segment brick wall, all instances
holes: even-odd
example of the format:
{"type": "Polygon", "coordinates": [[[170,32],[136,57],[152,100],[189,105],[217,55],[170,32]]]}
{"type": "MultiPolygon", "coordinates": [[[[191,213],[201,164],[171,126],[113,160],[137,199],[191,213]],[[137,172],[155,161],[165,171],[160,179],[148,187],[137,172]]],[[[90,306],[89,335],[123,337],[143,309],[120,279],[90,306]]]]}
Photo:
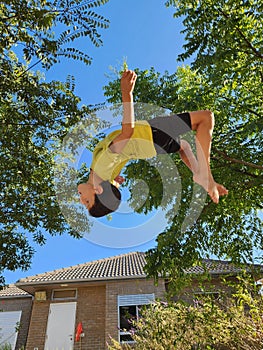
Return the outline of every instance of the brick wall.
{"type": "Polygon", "coordinates": [[[81,340],[81,342],[75,342],[74,350],[79,350],[77,349],[86,350],[105,350],[105,319],[106,315],[105,311],[106,293],[106,286],[90,286],[92,287],[78,288],[78,297],[76,317],[76,327],[80,321],[82,323],[84,336],[81,340]]]}
{"type": "Polygon", "coordinates": [[[27,337],[30,320],[32,303],[32,299],[29,297],[24,298],[22,297],[17,298],[13,297],[11,298],[6,298],[0,299],[1,307],[0,305],[0,310],[3,311],[22,311],[22,313],[20,323],[20,327],[17,338],[16,349],[17,350],[23,346],[27,345],[26,344],[27,337]]]}
{"type": "MultiPolygon", "coordinates": [[[[74,347],[75,350],[81,349],[82,350],[100,350],[105,349],[105,290],[105,286],[94,286],[90,287],[83,287],[77,288],[78,292],[77,297],[77,302],[76,317],[74,333],[79,322],[82,322],[84,336],[81,340],[81,342],[75,342],[74,347]]],[[[47,301],[34,301],[32,311],[31,323],[30,324],[27,343],[26,350],[33,350],[36,348],[43,350],[45,346],[45,341],[50,303],[62,302],[64,301],[57,301],[51,300],[51,291],[47,291],[47,301]]],[[[65,300],[65,302],[69,302],[73,300],[65,300]]]]}
{"type": "Polygon", "coordinates": [[[118,303],[117,299],[118,295],[139,294],[149,294],[154,293],[156,298],[164,298],[165,289],[164,284],[162,280],[159,281],[159,285],[155,287],[153,280],[149,279],[136,279],[138,280],[115,281],[107,284],[106,293],[106,318],[105,337],[107,342],[110,336],[114,338],[114,339],[118,339],[118,303]]]}
{"type": "MultiPolygon", "coordinates": [[[[106,284],[100,284],[88,286],[78,287],[75,329],[80,321],[82,324],[84,336],[79,342],[74,342],[74,350],[103,350],[107,349],[106,344],[110,335],[118,340],[118,316],[117,299],[118,295],[133,294],[147,294],[155,293],[155,298],[163,297],[165,291],[164,284],[161,280],[158,287],[154,286],[153,280],[142,279],[132,280],[107,282],[106,284]]],[[[33,350],[37,348],[40,350],[44,350],[47,323],[50,303],[55,301],[50,301],[50,296],[51,290],[47,294],[47,301],[34,301],[32,310],[32,314],[27,343],[26,350],[33,350]]]]}
{"type": "MultiPolygon", "coordinates": [[[[182,300],[188,303],[192,303],[195,298],[197,293],[201,293],[206,292],[215,293],[220,292],[229,293],[231,292],[231,288],[224,283],[223,284],[222,280],[220,276],[215,276],[213,277],[202,281],[198,279],[193,279],[191,282],[190,286],[187,287],[180,292],[181,293],[177,295],[172,299],[175,301],[182,300]]],[[[237,283],[237,279],[234,277],[225,277],[226,281],[231,282],[237,283]]]]}
{"type": "MultiPolygon", "coordinates": [[[[79,322],[82,322],[83,330],[85,336],[81,338],[81,342],[74,342],[74,350],[103,350],[107,349],[106,343],[109,341],[109,336],[118,339],[118,295],[141,294],[155,294],[155,298],[164,298],[165,292],[165,288],[164,281],[160,279],[158,287],[154,285],[153,280],[149,279],[129,279],[117,281],[119,280],[108,281],[102,284],[81,286],[78,287],[75,331],[79,322]]],[[[55,301],[50,301],[51,291],[47,292],[48,301],[34,301],[32,309],[32,315],[29,330],[26,350],[33,350],[37,348],[40,350],[44,350],[47,323],[50,303],[55,301]]],[[[193,281],[192,285],[183,292],[185,300],[191,301],[194,293],[200,291],[200,286],[198,281],[193,281]]],[[[214,285],[214,290],[222,289],[223,287],[218,278],[206,282],[208,288],[211,292],[211,285],[214,285]]]]}
{"type": "Polygon", "coordinates": [[[49,300],[45,301],[36,301],[36,299],[33,303],[32,311],[31,315],[31,319],[26,347],[26,350],[34,350],[36,347],[40,350],[44,350],[47,322],[48,318],[50,301],[49,300]]]}

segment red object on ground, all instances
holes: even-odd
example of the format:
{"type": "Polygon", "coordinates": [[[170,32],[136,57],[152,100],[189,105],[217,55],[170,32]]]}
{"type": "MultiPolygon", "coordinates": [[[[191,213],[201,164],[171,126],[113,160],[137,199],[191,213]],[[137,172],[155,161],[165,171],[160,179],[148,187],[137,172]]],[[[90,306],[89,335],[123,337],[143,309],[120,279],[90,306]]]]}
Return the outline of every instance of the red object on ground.
{"type": "Polygon", "coordinates": [[[76,333],[75,340],[78,341],[80,340],[81,333],[83,332],[82,322],[79,322],[79,323],[76,329],[76,333]]]}

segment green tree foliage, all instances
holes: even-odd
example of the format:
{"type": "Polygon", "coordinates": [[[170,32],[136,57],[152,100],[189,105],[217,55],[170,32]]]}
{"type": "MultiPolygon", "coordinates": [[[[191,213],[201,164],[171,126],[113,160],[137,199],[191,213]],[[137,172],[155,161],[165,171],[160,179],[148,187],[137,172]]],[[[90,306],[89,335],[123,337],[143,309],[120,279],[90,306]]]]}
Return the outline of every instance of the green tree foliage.
{"type": "Polygon", "coordinates": [[[175,6],[175,17],[183,17],[185,40],[184,51],[179,57],[179,62],[191,58],[193,59],[192,68],[198,70],[206,79],[208,83],[207,93],[211,85],[212,90],[216,88],[221,105],[226,108],[228,120],[240,121],[240,127],[236,126],[235,135],[236,144],[240,142],[239,134],[245,131],[248,137],[246,144],[248,147],[250,142],[257,142],[257,146],[262,149],[262,137],[257,138],[254,136],[262,136],[257,133],[262,130],[262,115],[263,99],[261,86],[263,79],[263,58],[262,39],[263,21],[262,17],[263,7],[262,3],[255,0],[237,2],[233,0],[227,1],[178,1],[170,0],[166,4],[175,6]]]}
{"type": "Polygon", "coordinates": [[[7,60],[11,49],[22,55],[26,62],[29,63],[35,58],[46,68],[59,61],[60,56],[81,60],[88,65],[92,60],[86,53],[82,52],[71,46],[79,37],[88,37],[95,46],[99,46],[103,43],[97,30],[99,28],[107,28],[109,23],[104,17],[95,13],[92,9],[107,2],[108,0],[89,1],[91,0],[75,1],[60,0],[48,1],[44,0],[36,1],[15,0],[1,2],[0,9],[0,30],[1,34],[0,43],[0,52],[7,60]]]}
{"type": "MultiPolygon", "coordinates": [[[[157,279],[159,274],[173,278],[184,273],[184,269],[200,261],[200,257],[213,254],[223,258],[229,258],[236,263],[251,261],[254,248],[262,249],[262,223],[258,216],[258,210],[262,209],[262,153],[257,140],[262,136],[257,132],[250,138],[245,128],[239,119],[230,118],[226,117],[231,111],[231,106],[222,105],[217,86],[213,89],[204,76],[188,67],[179,67],[176,73],[170,75],[166,73],[162,76],[152,68],[148,71],[137,71],[138,77],[135,90],[135,101],[147,102],[168,108],[174,112],[189,110],[208,109],[215,111],[216,126],[214,133],[211,164],[213,173],[217,182],[222,183],[229,189],[229,196],[221,199],[218,205],[213,204],[208,197],[198,218],[193,211],[198,207],[198,199],[193,194],[195,189],[193,185],[191,173],[182,163],[176,154],[173,158],[179,173],[179,179],[173,178],[173,182],[180,181],[182,186],[179,208],[169,210],[170,227],[157,238],[157,247],[147,252],[148,257],[146,269],[149,274],[157,279]],[[197,217],[195,221],[191,223],[191,217],[197,217]],[[235,137],[236,127],[238,132],[235,137]]],[[[136,211],[146,213],[159,207],[163,193],[163,182],[156,170],[160,168],[157,164],[163,160],[159,157],[153,162],[139,161],[131,163],[126,169],[127,183],[132,186],[133,181],[139,177],[148,183],[149,189],[149,195],[144,204],[136,211]]],[[[105,92],[111,102],[119,100],[118,89],[118,80],[105,87],[105,92]]],[[[136,203],[141,202],[134,191],[130,201],[136,209],[136,203]]],[[[245,121],[245,126],[249,122],[254,123],[254,119],[245,121]]],[[[168,167],[168,178],[171,183],[168,167]]]]}
{"type": "Polygon", "coordinates": [[[86,65],[92,61],[87,54],[76,50],[73,45],[79,37],[84,36],[97,46],[102,43],[97,29],[108,27],[108,21],[94,12],[92,8],[104,4],[106,0],[100,1],[5,1],[0,4],[0,104],[1,135],[0,172],[1,176],[0,193],[1,202],[0,219],[0,272],[5,269],[14,270],[18,268],[26,269],[30,266],[33,250],[28,241],[30,236],[41,245],[45,242],[43,231],[53,235],[68,232],[76,237],[80,234],[73,231],[65,222],[57,203],[52,170],[56,148],[55,140],[62,140],[71,126],[88,115],[91,109],[84,105],[80,107],[80,98],[74,94],[74,78],[69,76],[65,83],[57,81],[45,82],[43,73],[31,71],[34,64],[42,62],[42,68],[48,68],[62,57],[82,60],[86,65]]]}
{"type": "MultiPolygon", "coordinates": [[[[262,4],[257,1],[246,1],[237,3],[236,1],[210,1],[204,2],[170,1],[166,5],[174,5],[176,17],[183,16],[184,30],[186,42],[183,53],[179,56],[179,60],[192,59],[192,67],[179,67],[174,74],[166,73],[162,75],[152,68],[147,71],[137,70],[138,76],[135,91],[135,101],[155,104],[175,112],[204,109],[210,109],[214,111],[216,123],[213,140],[211,163],[212,171],[217,182],[224,184],[229,190],[229,195],[221,200],[218,205],[213,204],[208,197],[199,218],[190,227],[192,214],[198,207],[198,199],[193,195],[195,188],[192,184],[191,173],[179,161],[178,157],[173,158],[178,167],[182,188],[180,210],[169,210],[170,227],[157,238],[157,247],[147,252],[147,273],[157,279],[159,274],[173,278],[183,273],[184,269],[200,261],[200,257],[213,254],[221,258],[228,258],[237,263],[252,261],[254,250],[262,252],[262,222],[258,216],[263,207],[262,200],[262,142],[263,99],[262,90],[263,73],[262,38],[262,4]]],[[[145,203],[138,211],[146,213],[160,205],[161,179],[153,172],[149,163],[141,161],[130,165],[125,172],[130,184],[140,175],[143,180],[148,182],[150,194],[145,203]]],[[[110,102],[119,102],[120,98],[117,81],[111,81],[105,88],[105,93],[110,102]]],[[[131,198],[131,203],[136,203],[137,198],[131,198]]]]}
{"type": "MultiPolygon", "coordinates": [[[[189,110],[189,106],[184,104],[187,101],[192,100],[190,108],[213,108],[216,118],[216,131],[213,143],[212,164],[216,178],[228,186],[230,193],[224,204],[212,209],[204,208],[203,214],[207,215],[197,230],[178,240],[183,252],[189,256],[193,253],[193,245],[187,243],[193,239],[197,239],[196,249],[200,248],[200,241],[207,250],[213,246],[212,251],[216,255],[229,257],[235,260],[251,260],[253,248],[263,249],[261,237],[262,228],[259,224],[258,211],[262,209],[262,158],[263,140],[262,136],[263,96],[262,92],[263,72],[262,32],[263,26],[262,12],[263,8],[262,3],[255,0],[237,2],[233,0],[227,1],[170,1],[165,3],[175,7],[175,17],[183,17],[185,40],[184,51],[179,57],[179,61],[192,58],[192,77],[198,77],[197,85],[192,79],[183,79],[178,99],[184,101],[183,108],[189,110]]],[[[174,230],[178,231],[179,226],[175,225],[174,229],[170,231],[170,243],[174,242],[173,235],[174,230]]],[[[164,247],[167,237],[160,237],[159,247],[164,247]]],[[[158,260],[162,257],[154,251],[156,255],[158,260]]],[[[168,257],[170,252],[168,247],[168,257]]]]}
{"type": "Polygon", "coordinates": [[[146,308],[141,310],[141,316],[139,320],[133,322],[135,346],[126,345],[122,346],[116,340],[112,339],[108,347],[109,350],[127,349],[168,350],[190,350],[194,349],[201,350],[258,350],[262,349],[263,339],[263,330],[262,313],[263,309],[262,296],[255,291],[255,287],[248,282],[241,280],[235,287],[232,296],[222,293],[218,300],[210,296],[199,296],[190,304],[180,302],[174,303],[165,303],[157,302],[146,308]]]}

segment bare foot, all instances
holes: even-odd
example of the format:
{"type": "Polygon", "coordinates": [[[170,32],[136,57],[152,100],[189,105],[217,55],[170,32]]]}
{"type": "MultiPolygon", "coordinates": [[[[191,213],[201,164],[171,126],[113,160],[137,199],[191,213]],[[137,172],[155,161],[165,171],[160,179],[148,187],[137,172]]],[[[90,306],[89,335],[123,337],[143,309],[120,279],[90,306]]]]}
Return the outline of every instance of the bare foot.
{"type": "Polygon", "coordinates": [[[219,184],[214,181],[213,177],[211,177],[208,179],[198,175],[194,175],[193,178],[194,182],[195,182],[202,186],[208,193],[214,203],[219,203],[219,197],[228,194],[228,191],[223,185],[219,184]]]}
{"type": "Polygon", "coordinates": [[[220,196],[227,195],[228,193],[228,191],[223,185],[216,183],[217,188],[220,196]]]}

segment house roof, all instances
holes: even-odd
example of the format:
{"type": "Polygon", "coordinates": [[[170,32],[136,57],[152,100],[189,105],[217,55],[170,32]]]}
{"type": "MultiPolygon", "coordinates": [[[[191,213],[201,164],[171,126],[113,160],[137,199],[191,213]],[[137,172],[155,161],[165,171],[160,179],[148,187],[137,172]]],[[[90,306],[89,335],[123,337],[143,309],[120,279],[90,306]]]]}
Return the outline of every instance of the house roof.
{"type": "Polygon", "coordinates": [[[145,277],[144,268],[146,262],[144,253],[134,252],[135,253],[130,253],[94,261],[69,267],[56,270],[21,279],[17,283],[18,285],[24,283],[45,282],[70,281],[93,280],[117,279],[145,277]]]}
{"type": "Polygon", "coordinates": [[[30,294],[14,285],[15,284],[11,284],[6,286],[1,290],[0,291],[0,299],[4,298],[8,298],[25,297],[32,297],[30,294]]]}
{"type": "MultiPolygon", "coordinates": [[[[144,269],[146,262],[145,257],[145,253],[141,252],[132,252],[130,253],[121,255],[98,260],[65,268],[39,274],[29,277],[21,279],[16,283],[18,286],[37,285],[49,283],[88,282],[104,280],[135,278],[145,278],[146,276],[144,269]]],[[[193,266],[185,272],[189,273],[198,274],[205,272],[205,271],[213,275],[218,274],[223,274],[236,273],[240,270],[229,262],[225,261],[214,260],[206,259],[208,260],[203,260],[204,264],[203,266],[193,266]]]]}
{"type": "Polygon", "coordinates": [[[193,274],[201,274],[205,272],[210,273],[208,274],[214,275],[231,274],[231,273],[235,274],[241,271],[241,269],[230,262],[229,261],[217,260],[207,259],[203,259],[203,265],[199,265],[193,266],[185,271],[188,273],[193,274]]]}

